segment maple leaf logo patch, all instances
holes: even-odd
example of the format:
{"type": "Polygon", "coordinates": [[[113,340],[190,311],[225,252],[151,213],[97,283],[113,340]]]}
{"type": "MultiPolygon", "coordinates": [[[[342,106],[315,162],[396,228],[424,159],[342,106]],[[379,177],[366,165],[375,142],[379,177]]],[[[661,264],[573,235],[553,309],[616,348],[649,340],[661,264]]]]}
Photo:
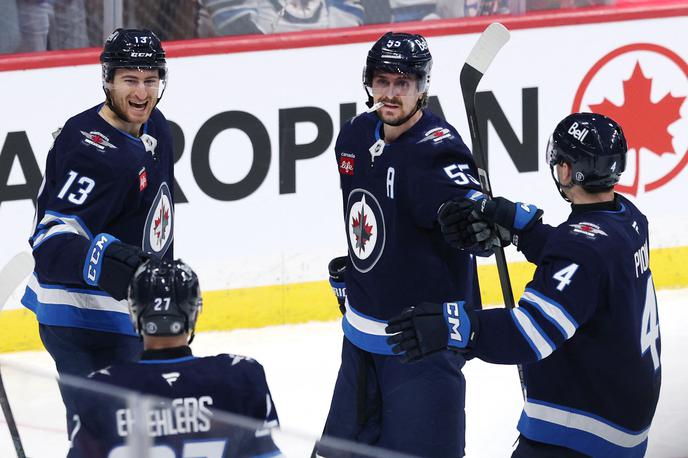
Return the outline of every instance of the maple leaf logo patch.
{"type": "Polygon", "coordinates": [[[578,89],[572,110],[598,112],[615,120],[623,129],[629,148],[626,171],[616,187],[616,191],[633,195],[653,191],[675,178],[688,165],[688,111],[685,101],[688,96],[688,64],[673,51],[664,47],[647,43],[639,43],[622,47],[609,53],[601,59],[589,70],[578,89]]]}

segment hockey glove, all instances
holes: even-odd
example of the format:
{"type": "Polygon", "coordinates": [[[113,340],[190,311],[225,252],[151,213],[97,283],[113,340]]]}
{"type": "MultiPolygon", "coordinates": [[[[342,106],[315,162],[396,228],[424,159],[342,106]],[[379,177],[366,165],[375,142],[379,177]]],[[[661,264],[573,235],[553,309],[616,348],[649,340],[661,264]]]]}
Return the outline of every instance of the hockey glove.
{"type": "Polygon", "coordinates": [[[341,256],[343,257],[338,257],[331,260],[328,265],[329,277],[329,281],[333,291],[337,299],[341,313],[345,315],[346,307],[345,309],[346,295],[346,286],[345,279],[347,260],[347,256],[341,256]]]}
{"type": "Polygon", "coordinates": [[[419,361],[431,354],[448,349],[460,351],[466,351],[477,336],[477,320],[471,307],[462,301],[441,304],[425,303],[405,309],[400,315],[389,320],[388,325],[385,330],[389,334],[395,334],[387,339],[388,344],[392,345],[392,351],[396,354],[402,353],[400,360],[404,363],[419,361]]]}
{"type": "Polygon", "coordinates": [[[506,246],[511,235],[502,228],[496,230],[488,222],[477,219],[471,216],[476,205],[487,200],[487,196],[480,192],[471,191],[466,197],[452,200],[444,203],[438,211],[438,219],[445,241],[452,247],[469,250],[479,256],[489,256],[493,254],[493,248],[499,246],[506,246]]]}
{"type": "Polygon", "coordinates": [[[149,256],[137,247],[123,243],[108,233],[102,233],[95,236],[87,253],[84,264],[83,277],[85,282],[92,286],[97,286],[118,301],[126,298],[129,284],[136,270],[149,256]]]}

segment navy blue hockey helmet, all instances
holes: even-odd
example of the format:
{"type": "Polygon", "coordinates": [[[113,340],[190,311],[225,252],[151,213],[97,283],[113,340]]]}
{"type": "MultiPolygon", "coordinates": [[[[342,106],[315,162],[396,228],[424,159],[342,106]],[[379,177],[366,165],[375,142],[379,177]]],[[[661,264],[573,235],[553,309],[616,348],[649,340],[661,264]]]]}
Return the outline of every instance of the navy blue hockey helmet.
{"type": "Polygon", "coordinates": [[[388,32],[377,40],[369,51],[363,73],[363,83],[369,98],[370,106],[372,106],[372,82],[375,71],[406,74],[411,74],[418,77],[418,89],[420,93],[427,93],[430,81],[432,64],[432,59],[426,39],[421,35],[405,33],[388,32]]]}
{"type": "MultiPolygon", "coordinates": [[[[617,184],[626,165],[627,142],[620,126],[612,119],[603,115],[595,113],[574,113],[563,119],[556,127],[549,141],[547,149],[547,161],[554,177],[554,166],[561,163],[568,163],[572,169],[572,185],[578,185],[589,192],[598,192],[608,190],[617,184]]],[[[562,185],[556,180],[561,193],[562,185]]]]}
{"type": "Polygon", "coordinates": [[[119,68],[131,68],[145,70],[158,70],[160,82],[158,101],[162,98],[166,85],[167,72],[165,52],[158,37],[152,31],[145,29],[126,29],[118,28],[106,40],[103,51],[100,56],[100,60],[102,68],[102,78],[103,86],[109,101],[108,84],[113,80],[115,70],[119,68]]]}
{"type": "Polygon", "coordinates": [[[152,336],[171,336],[178,335],[188,332],[192,337],[194,331],[197,318],[202,306],[201,293],[198,278],[191,268],[180,260],[171,261],[151,259],[142,264],[136,271],[129,288],[128,300],[132,323],[137,333],[152,336]]]}
{"type": "Polygon", "coordinates": [[[103,70],[103,80],[112,81],[114,70],[118,68],[158,69],[162,80],[166,75],[166,65],[165,52],[158,37],[152,31],[144,29],[126,29],[118,28],[106,40],[103,51],[100,56],[100,60],[103,70]]]}

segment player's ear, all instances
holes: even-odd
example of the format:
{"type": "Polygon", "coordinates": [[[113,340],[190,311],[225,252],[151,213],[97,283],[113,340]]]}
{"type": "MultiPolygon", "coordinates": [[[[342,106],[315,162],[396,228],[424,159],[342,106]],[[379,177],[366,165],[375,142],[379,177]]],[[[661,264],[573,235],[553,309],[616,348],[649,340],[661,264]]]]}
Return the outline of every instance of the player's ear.
{"type": "Polygon", "coordinates": [[[567,185],[571,183],[572,177],[572,169],[571,165],[565,162],[560,162],[562,163],[557,164],[557,171],[559,182],[563,185],[567,185]]]}

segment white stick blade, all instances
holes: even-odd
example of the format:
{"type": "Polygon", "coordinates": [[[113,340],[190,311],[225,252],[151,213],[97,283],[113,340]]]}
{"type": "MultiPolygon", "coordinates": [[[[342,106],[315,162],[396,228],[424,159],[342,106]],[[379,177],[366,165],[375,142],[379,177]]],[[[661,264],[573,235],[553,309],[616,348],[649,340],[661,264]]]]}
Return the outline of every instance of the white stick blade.
{"type": "Polygon", "coordinates": [[[17,254],[4,266],[0,272],[0,310],[2,309],[10,296],[26,277],[33,271],[34,265],[34,261],[31,254],[25,251],[17,254]]]}
{"type": "Polygon", "coordinates": [[[506,27],[496,22],[489,25],[481,35],[466,60],[466,64],[470,65],[481,73],[484,74],[490,65],[492,61],[501,48],[507,43],[510,37],[510,33],[506,27]]]}

